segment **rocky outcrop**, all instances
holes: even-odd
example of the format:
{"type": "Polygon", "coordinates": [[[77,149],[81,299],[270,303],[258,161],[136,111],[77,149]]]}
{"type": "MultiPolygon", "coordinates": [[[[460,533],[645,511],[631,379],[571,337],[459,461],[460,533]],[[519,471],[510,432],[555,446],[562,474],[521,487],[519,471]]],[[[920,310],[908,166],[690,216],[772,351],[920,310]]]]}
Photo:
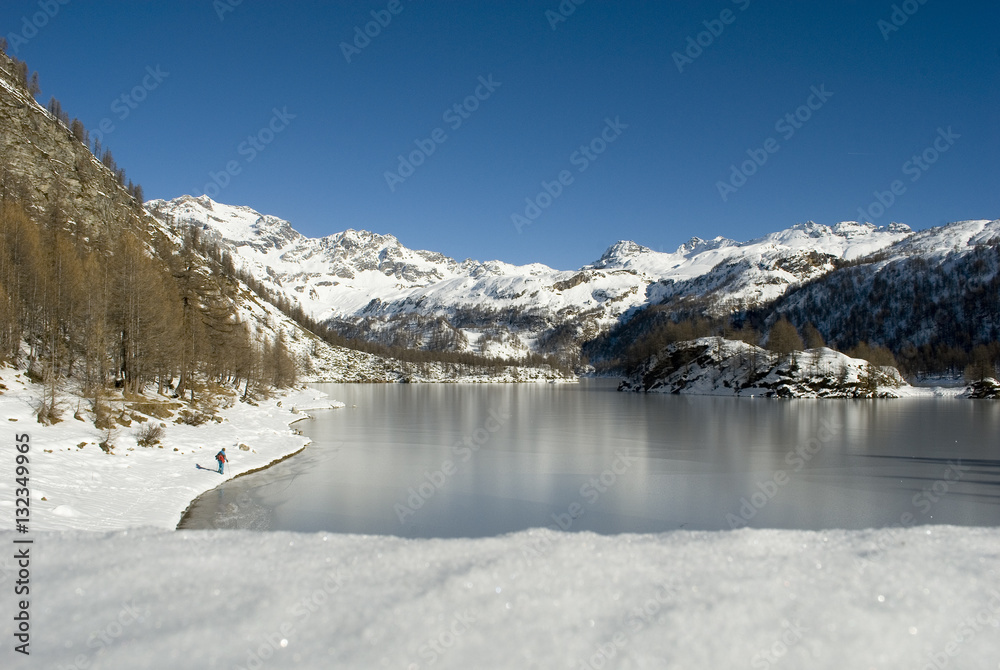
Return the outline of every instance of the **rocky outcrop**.
{"type": "Polygon", "coordinates": [[[900,389],[908,386],[894,367],[874,367],[865,360],[852,358],[827,348],[798,351],[782,356],[743,342],[713,336],[671,344],[656,354],[620,384],[619,391],[705,395],[722,395],[797,398],[879,398],[901,397],[900,389]]]}
{"type": "Polygon", "coordinates": [[[961,396],[973,399],[1000,399],[1000,382],[993,378],[985,378],[983,380],[972,382],[961,396]]]}

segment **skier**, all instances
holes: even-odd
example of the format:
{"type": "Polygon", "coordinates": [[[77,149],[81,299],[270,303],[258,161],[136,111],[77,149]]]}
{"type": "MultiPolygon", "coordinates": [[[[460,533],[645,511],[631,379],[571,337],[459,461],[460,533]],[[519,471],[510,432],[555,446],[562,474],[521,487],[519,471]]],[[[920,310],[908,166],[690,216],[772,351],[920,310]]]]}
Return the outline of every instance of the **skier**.
{"type": "Polygon", "coordinates": [[[225,452],[225,448],[222,448],[220,452],[216,456],[219,466],[218,473],[223,474],[224,469],[224,465],[228,460],[225,452]]]}

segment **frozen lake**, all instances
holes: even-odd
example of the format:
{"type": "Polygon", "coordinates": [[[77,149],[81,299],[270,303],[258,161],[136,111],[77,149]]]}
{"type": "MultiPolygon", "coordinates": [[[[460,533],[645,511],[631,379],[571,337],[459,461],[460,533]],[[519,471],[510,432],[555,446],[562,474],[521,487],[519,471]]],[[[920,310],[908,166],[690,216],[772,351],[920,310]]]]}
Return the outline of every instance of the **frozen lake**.
{"type": "Polygon", "coordinates": [[[316,419],[295,424],[314,441],[304,452],[265,471],[232,480],[199,498],[180,527],[342,532],[421,537],[483,537],[543,526],[605,533],[715,530],[741,526],[811,530],[924,524],[999,525],[1000,512],[1000,403],[943,398],[872,401],[737,399],[616,393],[614,381],[588,380],[578,385],[317,385],[333,398],[348,403],[345,409],[316,412],[316,419]]]}

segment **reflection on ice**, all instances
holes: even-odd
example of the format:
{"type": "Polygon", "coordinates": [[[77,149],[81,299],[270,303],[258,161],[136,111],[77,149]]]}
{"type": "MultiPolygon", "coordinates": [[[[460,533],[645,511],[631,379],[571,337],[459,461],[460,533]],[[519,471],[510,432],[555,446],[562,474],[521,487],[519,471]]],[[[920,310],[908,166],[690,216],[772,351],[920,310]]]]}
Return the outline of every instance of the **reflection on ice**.
{"type": "Polygon", "coordinates": [[[658,532],[682,528],[709,530],[743,527],[800,529],[861,528],[921,524],[994,525],[1000,518],[1000,464],[992,441],[1000,428],[1000,408],[993,403],[946,398],[874,401],[745,399],[615,393],[613,383],[593,381],[575,385],[330,385],[322,388],[355,409],[318,414],[314,421],[298,424],[315,442],[301,454],[269,470],[229,482],[194,505],[183,527],[347,532],[420,537],[481,537],[540,527],[604,533],[658,532]]]}

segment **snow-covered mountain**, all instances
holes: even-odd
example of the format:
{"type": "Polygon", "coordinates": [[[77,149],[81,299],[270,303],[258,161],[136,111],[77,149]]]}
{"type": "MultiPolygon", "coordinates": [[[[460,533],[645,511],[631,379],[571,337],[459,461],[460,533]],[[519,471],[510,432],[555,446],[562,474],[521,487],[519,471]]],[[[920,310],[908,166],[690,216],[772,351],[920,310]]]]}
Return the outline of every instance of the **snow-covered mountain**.
{"type": "MultiPolygon", "coordinates": [[[[298,303],[315,319],[329,321],[381,339],[431,326],[427,319],[445,319],[462,335],[451,340],[453,346],[498,355],[512,355],[576,345],[599,334],[635,308],[689,295],[708,300],[716,312],[756,305],[779,297],[790,287],[830,272],[841,261],[852,260],[892,245],[913,233],[900,223],[884,227],[849,222],[830,227],[809,222],[744,243],[723,238],[690,240],[672,253],[659,252],[628,241],[616,242],[595,262],[577,270],[557,270],[541,264],[517,266],[497,261],[458,261],[438,253],[408,249],[392,236],[351,229],[318,239],[302,236],[286,221],[247,208],[216,203],[207,197],[186,196],[170,201],[156,200],[146,203],[147,211],[172,227],[194,225],[232,254],[236,265],[298,303]]],[[[428,346],[428,338],[405,341],[410,346],[428,346]]]]}
{"type": "Polygon", "coordinates": [[[710,240],[692,238],[672,254],[660,254],[631,243],[618,243],[595,265],[603,267],[615,266],[639,270],[660,278],[648,292],[648,301],[656,304],[679,298],[696,298],[704,302],[706,311],[719,315],[769,302],[783,295],[790,287],[826,274],[840,265],[842,261],[851,261],[888,247],[908,237],[912,232],[908,226],[894,223],[886,227],[876,227],[867,223],[841,222],[832,227],[809,222],[742,243],[720,237],[710,240]]]}
{"type": "Polygon", "coordinates": [[[954,348],[967,351],[976,345],[997,341],[1000,337],[1000,220],[975,220],[958,222],[918,232],[875,255],[789,291],[774,307],[774,316],[783,315],[799,326],[807,321],[819,328],[829,342],[848,348],[862,339],[901,352],[911,347],[954,348]]]}

